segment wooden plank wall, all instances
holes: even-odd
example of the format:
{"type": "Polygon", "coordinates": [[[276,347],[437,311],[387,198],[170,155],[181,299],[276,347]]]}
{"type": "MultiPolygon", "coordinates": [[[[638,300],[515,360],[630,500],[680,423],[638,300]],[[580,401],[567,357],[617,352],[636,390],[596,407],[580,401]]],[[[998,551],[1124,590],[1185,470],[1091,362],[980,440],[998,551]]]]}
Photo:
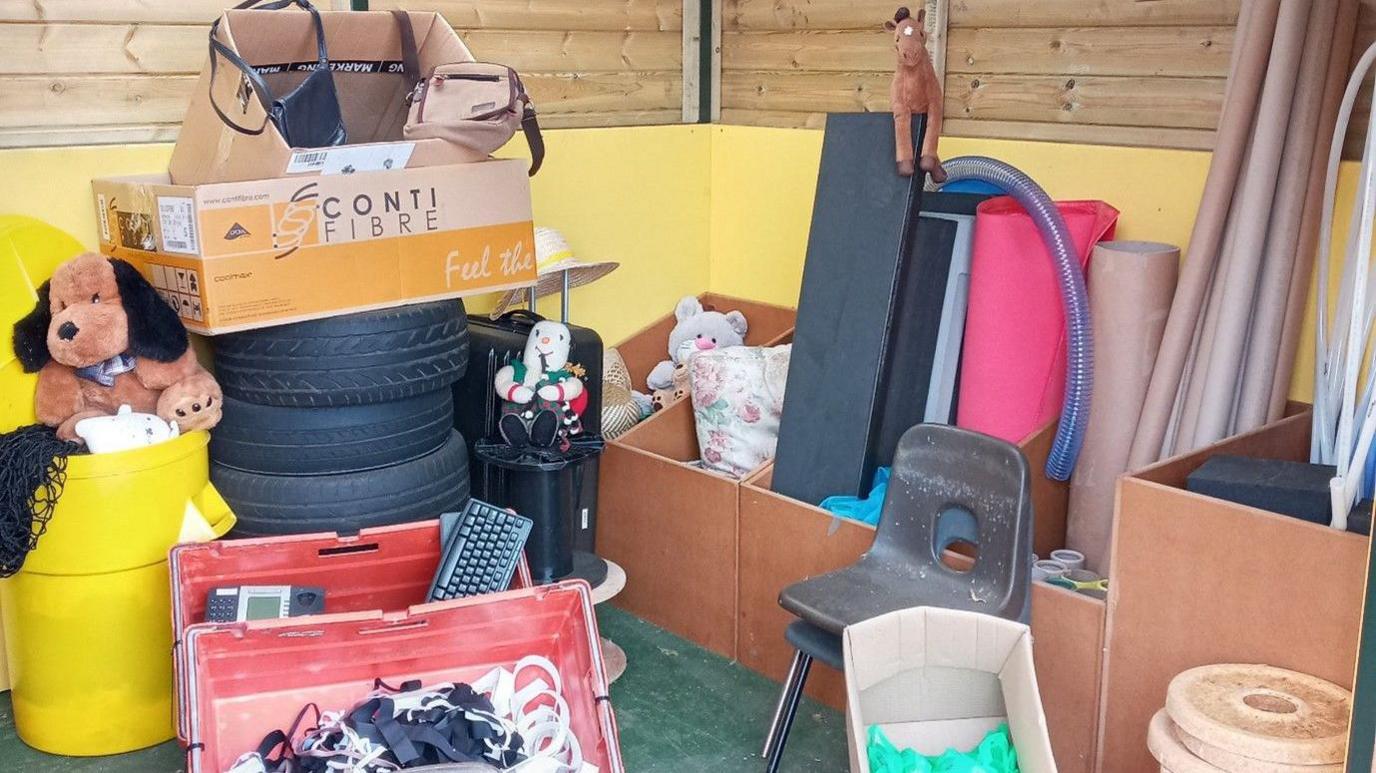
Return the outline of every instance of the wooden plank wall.
{"type": "MultiPolygon", "coordinates": [[[[207,25],[235,0],[0,0],[0,147],[161,141],[174,139],[191,89],[205,60],[207,25]]],[[[522,73],[547,127],[675,123],[682,119],[682,0],[373,0],[372,9],[440,10],[464,38],[478,59],[508,63],[522,73]]],[[[349,7],[349,0],[316,0],[317,7],[349,7]]]]}
{"type": "Polygon", "coordinates": [[[682,119],[682,0],[371,0],[370,9],[438,10],[462,36],[477,60],[507,63],[519,71],[541,115],[541,126],[558,127],[679,123],[682,119]]]}
{"type": "Polygon", "coordinates": [[[219,0],[0,0],[0,146],[19,146],[151,141],[174,139],[194,80],[206,57],[208,24],[232,1],[219,0]]]}
{"type": "MultiPolygon", "coordinates": [[[[1239,0],[1172,0],[1160,3],[1137,0],[949,0],[945,83],[947,134],[1174,147],[1209,147],[1221,103],[1239,0]]],[[[894,0],[723,0],[723,121],[788,126],[820,126],[820,111],[887,110],[887,87],[893,67],[892,45],[880,25],[900,4],[894,0]]]]}
{"type": "MultiPolygon", "coordinates": [[[[1222,100],[1240,0],[949,0],[945,68],[946,133],[950,135],[1210,150],[1222,100]]],[[[721,0],[724,26],[722,61],[723,122],[794,127],[821,127],[824,111],[886,110],[894,55],[881,23],[892,15],[899,0],[721,0]]],[[[1376,38],[1376,0],[1362,0],[1356,57],[1376,38]]],[[[1362,137],[1370,90],[1363,90],[1350,137],[1362,137]]]]}

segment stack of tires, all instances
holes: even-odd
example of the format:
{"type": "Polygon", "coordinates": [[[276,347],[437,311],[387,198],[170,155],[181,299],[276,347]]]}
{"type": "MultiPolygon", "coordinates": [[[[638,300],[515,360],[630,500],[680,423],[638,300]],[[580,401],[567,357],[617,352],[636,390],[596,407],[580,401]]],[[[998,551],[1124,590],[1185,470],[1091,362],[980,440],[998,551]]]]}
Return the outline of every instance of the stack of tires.
{"type": "Polygon", "coordinates": [[[211,479],[239,518],[235,536],[259,536],[330,531],[351,533],[363,528],[425,519],[460,508],[470,493],[466,442],[454,429],[451,386],[467,368],[469,346],[467,322],[462,302],[452,300],[391,308],[220,336],[213,339],[216,374],[225,396],[222,422],[211,432],[211,479]]]}

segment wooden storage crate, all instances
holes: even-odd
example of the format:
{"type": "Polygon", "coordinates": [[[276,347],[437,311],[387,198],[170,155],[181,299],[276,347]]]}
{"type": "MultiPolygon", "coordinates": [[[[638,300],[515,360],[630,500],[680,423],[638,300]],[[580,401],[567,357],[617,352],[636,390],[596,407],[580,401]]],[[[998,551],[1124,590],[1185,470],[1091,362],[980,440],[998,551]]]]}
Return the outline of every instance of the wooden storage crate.
{"type": "Polygon", "coordinates": [[[1164,705],[1166,689],[1173,676],[1191,667],[1220,662],[1262,663],[1309,673],[1351,689],[1358,642],[1369,545],[1369,538],[1185,491],[1186,477],[1212,455],[1225,454],[1303,461],[1309,456],[1310,414],[1303,412],[1196,452],[1169,459],[1119,480],[1102,693],[1098,769],[1105,773],[1157,769],[1146,747],[1146,729],[1151,716],[1164,705]]]}
{"type": "MultiPolygon", "coordinates": [[[[628,584],[614,603],[628,611],[731,659],[736,650],[737,556],[737,515],[739,480],[690,465],[700,456],[691,401],[684,399],[668,406],[607,445],[600,468],[597,552],[625,568],[628,584]]],[[[742,310],[749,323],[746,345],[777,345],[789,341],[795,316],[792,309],[706,293],[699,299],[719,311],[742,310]]],[[[643,389],[645,378],[654,365],[667,357],[667,338],[676,322],[672,312],[617,345],[637,387],[643,389]]]]}

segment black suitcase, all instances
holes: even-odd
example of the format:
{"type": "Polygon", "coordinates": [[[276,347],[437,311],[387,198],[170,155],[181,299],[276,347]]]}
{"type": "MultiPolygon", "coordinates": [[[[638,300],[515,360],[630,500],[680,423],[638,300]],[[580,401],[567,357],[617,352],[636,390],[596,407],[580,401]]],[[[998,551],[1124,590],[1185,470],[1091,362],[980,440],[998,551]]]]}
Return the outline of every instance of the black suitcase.
{"type": "MultiPolygon", "coordinates": [[[[497,425],[502,405],[494,392],[493,383],[497,371],[514,360],[519,360],[532,327],[545,317],[519,308],[494,320],[485,315],[469,315],[470,357],[466,374],[453,387],[455,426],[467,441],[471,453],[476,442],[498,439],[497,425]]],[[[601,435],[603,344],[600,335],[592,329],[568,324],[572,339],[569,363],[581,365],[585,372],[583,378],[589,399],[582,420],[585,435],[601,435]]],[[[589,553],[594,550],[598,479],[598,457],[580,464],[572,542],[574,550],[589,553]]],[[[485,464],[470,466],[472,496],[490,502],[497,496],[501,470],[485,464]]]]}

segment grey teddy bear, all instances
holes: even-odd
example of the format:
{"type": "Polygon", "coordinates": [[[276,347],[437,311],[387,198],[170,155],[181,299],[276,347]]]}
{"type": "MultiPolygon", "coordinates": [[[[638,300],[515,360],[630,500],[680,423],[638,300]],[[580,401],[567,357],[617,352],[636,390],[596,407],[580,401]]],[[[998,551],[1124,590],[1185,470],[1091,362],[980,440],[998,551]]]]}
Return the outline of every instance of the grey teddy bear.
{"type": "Polygon", "coordinates": [[[647,386],[652,390],[667,389],[673,387],[673,375],[675,367],[682,362],[689,353],[723,347],[743,345],[748,328],[747,320],[740,311],[720,312],[705,309],[696,297],[686,296],[678,302],[675,309],[676,325],[669,335],[668,348],[671,358],[656,365],[647,378],[647,386]]]}

